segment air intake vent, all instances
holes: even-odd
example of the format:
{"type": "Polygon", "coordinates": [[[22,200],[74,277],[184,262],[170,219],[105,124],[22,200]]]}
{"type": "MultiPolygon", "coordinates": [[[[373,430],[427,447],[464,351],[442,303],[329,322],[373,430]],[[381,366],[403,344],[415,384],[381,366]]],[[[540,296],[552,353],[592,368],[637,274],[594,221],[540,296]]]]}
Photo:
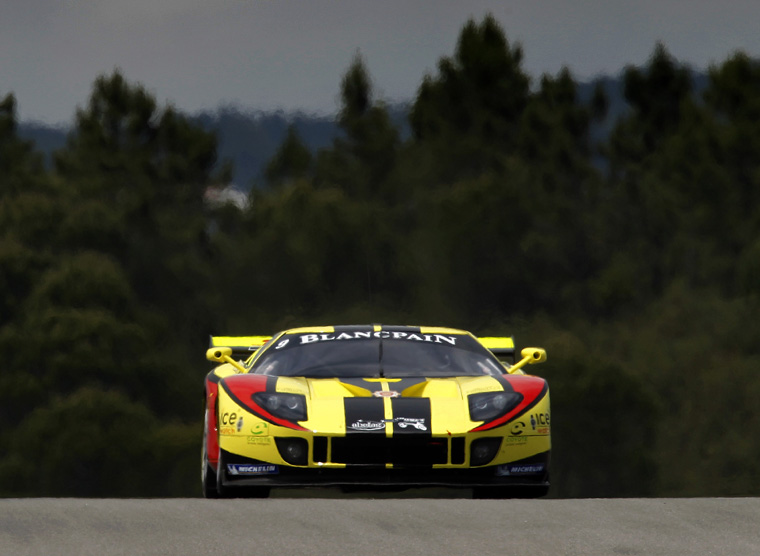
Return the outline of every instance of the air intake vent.
{"type": "Polygon", "coordinates": [[[427,435],[400,435],[396,437],[388,438],[384,436],[371,434],[363,435],[359,434],[345,437],[332,439],[332,462],[350,464],[371,464],[384,465],[388,463],[396,465],[423,466],[447,463],[448,450],[447,439],[432,438],[427,435]]]}

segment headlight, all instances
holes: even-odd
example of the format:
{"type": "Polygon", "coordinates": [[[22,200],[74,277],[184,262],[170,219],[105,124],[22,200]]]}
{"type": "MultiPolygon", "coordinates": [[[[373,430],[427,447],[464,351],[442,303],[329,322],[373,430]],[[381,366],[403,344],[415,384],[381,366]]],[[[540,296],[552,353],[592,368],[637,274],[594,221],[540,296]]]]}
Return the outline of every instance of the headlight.
{"type": "Polygon", "coordinates": [[[253,401],[272,415],[291,421],[303,421],[307,419],[306,403],[305,396],[296,394],[280,393],[273,393],[257,392],[252,395],[253,401]]]}
{"type": "Polygon", "coordinates": [[[489,392],[474,394],[468,396],[470,417],[472,421],[490,421],[505,414],[519,404],[523,399],[522,394],[502,391],[503,392],[489,392]]]}

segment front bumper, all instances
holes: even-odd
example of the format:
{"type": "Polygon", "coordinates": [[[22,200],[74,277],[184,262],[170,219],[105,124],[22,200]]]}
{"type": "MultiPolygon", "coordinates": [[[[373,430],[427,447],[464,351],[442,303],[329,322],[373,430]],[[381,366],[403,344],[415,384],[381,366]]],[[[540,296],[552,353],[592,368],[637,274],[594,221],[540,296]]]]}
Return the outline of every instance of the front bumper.
{"type": "Polygon", "coordinates": [[[391,465],[353,464],[340,468],[320,468],[277,465],[245,457],[221,450],[219,470],[222,487],[320,487],[351,486],[363,488],[401,488],[434,487],[472,488],[485,487],[541,487],[548,488],[550,452],[541,453],[522,460],[515,461],[505,464],[480,467],[451,469],[420,465],[391,465]]]}

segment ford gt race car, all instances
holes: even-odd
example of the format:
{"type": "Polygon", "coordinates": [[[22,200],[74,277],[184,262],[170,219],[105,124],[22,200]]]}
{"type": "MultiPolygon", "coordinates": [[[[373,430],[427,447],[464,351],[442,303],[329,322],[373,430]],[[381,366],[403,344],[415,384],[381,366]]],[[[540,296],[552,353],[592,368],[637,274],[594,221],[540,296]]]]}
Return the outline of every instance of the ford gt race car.
{"type": "Polygon", "coordinates": [[[523,373],[528,364],[544,362],[547,353],[541,348],[524,348],[516,361],[513,338],[476,338],[468,332],[446,328],[368,325],[296,328],[270,336],[228,337],[212,336],[206,358],[218,364],[205,378],[205,412],[202,457],[202,486],[204,497],[268,496],[272,487],[340,486],[345,489],[388,490],[436,486],[472,488],[474,497],[534,497],[546,495],[549,487],[550,431],[549,387],[544,379],[523,373]]]}

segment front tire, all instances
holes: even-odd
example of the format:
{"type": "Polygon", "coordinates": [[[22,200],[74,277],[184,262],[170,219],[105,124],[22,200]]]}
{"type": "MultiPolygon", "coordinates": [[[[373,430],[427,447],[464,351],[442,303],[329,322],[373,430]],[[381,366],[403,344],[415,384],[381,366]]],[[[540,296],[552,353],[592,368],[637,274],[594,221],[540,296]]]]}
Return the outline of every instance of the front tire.
{"type": "Polygon", "coordinates": [[[202,493],[204,498],[211,499],[219,498],[219,493],[217,489],[217,474],[208,461],[208,411],[206,408],[204,419],[204,424],[202,448],[201,463],[201,473],[202,493]]]}

